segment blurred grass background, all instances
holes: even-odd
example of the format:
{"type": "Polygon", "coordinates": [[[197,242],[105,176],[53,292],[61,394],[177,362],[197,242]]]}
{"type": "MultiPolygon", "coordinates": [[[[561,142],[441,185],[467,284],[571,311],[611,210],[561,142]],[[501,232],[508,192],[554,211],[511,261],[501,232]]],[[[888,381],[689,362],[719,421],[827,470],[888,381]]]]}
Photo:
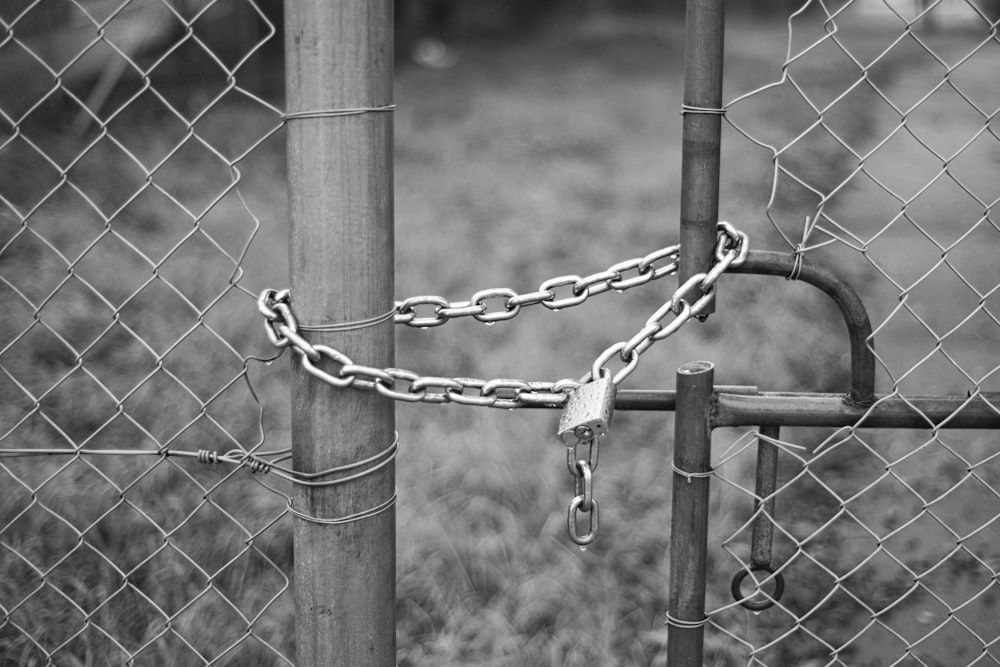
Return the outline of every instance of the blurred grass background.
{"type": "MultiPolygon", "coordinates": [[[[229,164],[279,123],[275,111],[233,90],[201,47],[188,41],[153,69],[154,95],[134,73],[125,72],[106,105],[126,103],[102,133],[93,123],[79,130],[79,104],[68,95],[10,97],[4,112],[23,121],[3,131],[0,285],[8,310],[0,325],[0,414],[7,448],[182,449],[288,446],[288,363],[243,362],[271,353],[250,293],[287,284],[283,134],[276,133],[239,161],[238,190],[229,164]]],[[[397,297],[437,293],[455,301],[494,285],[527,291],[553,275],[589,273],[676,242],[680,181],[683,20],[678,14],[598,12],[549,15],[521,31],[515,11],[501,32],[466,27],[443,36],[458,59],[441,69],[414,66],[403,47],[395,84],[397,297]]],[[[594,479],[602,514],[599,540],[584,553],[565,536],[565,509],[573,493],[553,412],[399,405],[398,658],[400,665],[664,665],[672,414],[618,413],[594,479]]],[[[172,458],[87,456],[64,459],[0,458],[1,664],[80,664],[120,663],[133,653],[137,664],[275,664],[292,655],[291,529],[282,498],[239,473],[172,458]]],[[[844,391],[847,383],[847,342],[834,307],[808,288],[769,278],[722,279],[717,314],[649,350],[627,386],[672,389],[675,368],[690,359],[712,360],[719,384],[754,384],[765,390],[844,391]]],[[[396,365],[428,375],[551,379],[580,377],[608,344],[628,338],[674,290],[666,280],[556,313],[537,307],[494,327],[461,320],[427,331],[399,328],[396,365]]],[[[772,155],[726,129],[720,216],[749,233],[754,249],[786,249],[777,229],[794,229],[817,208],[813,192],[783,183],[771,204],[772,155]]],[[[843,508],[816,480],[846,495],[874,479],[872,449],[903,452],[933,437],[872,433],[832,450],[856,457],[817,456],[804,477],[801,463],[785,459],[782,479],[799,479],[778,500],[777,515],[801,541],[843,508]]],[[[734,15],[727,32],[726,100],[779,79],[788,29],[781,15],[734,15]]],[[[786,84],[733,109],[731,119],[779,146],[811,127],[817,114],[786,84]]],[[[739,565],[719,548],[752,512],[752,499],[720,483],[713,489],[709,606],[727,605],[728,581],[739,565]]],[[[845,180],[858,165],[835,138],[818,131],[784,155],[785,166],[825,192],[845,180]]],[[[871,146],[896,122],[871,87],[861,86],[826,116],[839,137],[852,146],[871,146]]],[[[898,305],[898,292],[866,255],[838,246],[815,253],[856,285],[879,323],[898,305]]],[[[844,572],[872,552],[874,539],[847,522],[834,522],[809,549],[833,571],[844,572]]],[[[842,53],[832,48],[794,66],[812,94],[833,97],[860,77],[842,53]]],[[[822,602],[830,577],[802,557],[788,574],[787,605],[801,615],[822,602]]],[[[909,40],[868,72],[886,90],[932,68],[909,40]]],[[[876,487],[858,511],[874,525],[905,523],[915,499],[898,488],[876,487]]],[[[251,91],[281,108],[280,48],[268,47],[244,65],[251,91]]],[[[928,459],[913,458],[912,487],[949,487],[965,474],[954,456],[927,446],[928,459]]],[[[880,609],[906,590],[904,574],[891,561],[865,571],[859,597],[880,609]]],[[[924,393],[992,389],[988,361],[974,381],[933,366],[907,377],[924,393]]],[[[834,646],[852,636],[858,602],[836,598],[808,626],[834,646]]],[[[830,649],[800,632],[769,650],[770,665],[822,665],[830,649]]],[[[900,551],[933,565],[949,535],[917,524],[899,536],[900,551]]],[[[833,203],[860,230],[881,228],[883,212],[859,186],[833,203]]],[[[873,56],[898,36],[898,25],[852,25],[851,52],[873,56]]],[[[709,632],[707,665],[745,665],[745,648],[730,636],[709,632]]],[[[877,664],[899,649],[897,640],[869,634],[842,655],[877,664]]],[[[998,339],[989,322],[955,343],[967,360],[989,359],[998,339]]],[[[926,342],[894,333],[885,355],[904,370],[926,354],[926,342]]],[[[766,639],[781,631],[788,618],[771,612],[729,620],[766,639]]],[[[987,522],[997,493],[965,494],[947,511],[955,523],[976,506],[987,522]]],[[[971,459],[986,457],[983,433],[947,439],[971,459]]],[[[727,464],[728,478],[752,485],[752,452],[727,464]]],[[[955,566],[940,569],[951,588],[979,591],[981,573],[957,585],[955,566]]],[[[965,272],[995,283],[995,265],[978,256],[965,272]]],[[[952,32],[928,37],[961,50],[978,38],[952,32]]],[[[824,31],[820,19],[803,22],[796,38],[806,44],[824,31]]],[[[799,430],[788,439],[812,448],[831,433],[799,430]]],[[[890,253],[915,258],[909,232],[890,253]]],[[[996,606],[982,595],[969,614],[988,615],[996,606]]],[[[777,559],[796,553],[795,543],[778,538],[777,559]]],[[[720,452],[740,435],[725,430],[715,437],[720,452]]],[[[934,286],[928,301],[951,300],[947,287],[934,286]]],[[[149,67],[162,52],[134,56],[149,67]]],[[[913,612],[942,613],[921,600],[913,612]]],[[[485,16],[506,4],[478,4],[485,16]]],[[[895,387],[883,372],[880,392],[895,387]]]]}

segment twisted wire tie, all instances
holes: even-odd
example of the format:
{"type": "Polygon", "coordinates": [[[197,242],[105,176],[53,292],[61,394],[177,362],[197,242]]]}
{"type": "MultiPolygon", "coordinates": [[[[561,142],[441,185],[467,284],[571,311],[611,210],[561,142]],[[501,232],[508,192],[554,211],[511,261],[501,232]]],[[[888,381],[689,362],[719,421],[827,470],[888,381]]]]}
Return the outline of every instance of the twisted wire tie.
{"type": "Polygon", "coordinates": [[[794,259],[793,266],[788,276],[785,277],[786,280],[794,281],[799,279],[803,263],[803,255],[804,249],[802,243],[796,245],[792,252],[794,259]]]}
{"type": "Polygon", "coordinates": [[[708,616],[698,621],[691,621],[675,618],[667,611],[665,625],[672,626],[682,629],[696,629],[705,626],[710,620],[708,616]]]}
{"type": "Polygon", "coordinates": [[[693,478],[708,478],[715,474],[713,467],[708,470],[703,472],[690,472],[678,468],[676,464],[672,462],[671,465],[672,471],[676,474],[686,478],[688,484],[690,484],[693,478]]]}
{"type": "Polygon", "coordinates": [[[216,464],[220,462],[219,456],[218,452],[210,450],[200,449],[197,454],[197,458],[198,462],[206,464],[216,464]]]}
{"type": "Polygon", "coordinates": [[[702,107],[684,104],[681,104],[681,115],[694,114],[719,115],[725,115],[727,111],[726,107],[720,108],[702,107]]]}
{"type": "MultiPolygon", "coordinates": [[[[376,454],[365,459],[311,473],[300,472],[276,465],[251,453],[238,452],[221,455],[215,451],[203,449],[198,451],[196,457],[198,462],[208,464],[231,463],[248,467],[251,473],[267,473],[273,470],[280,476],[300,486],[314,487],[333,486],[356,480],[375,473],[393,462],[396,458],[399,448],[399,434],[397,430],[390,445],[376,454]],[[360,468],[373,464],[369,467],[350,475],[330,480],[316,479],[360,468]]],[[[167,456],[172,452],[167,451],[167,456]]]]}
{"type": "MultiPolygon", "coordinates": [[[[231,455],[220,455],[217,451],[202,449],[197,452],[196,460],[200,463],[205,464],[217,464],[232,461],[227,457],[231,455]]],[[[244,465],[249,468],[251,473],[268,473],[271,469],[271,464],[264,460],[254,456],[252,454],[247,456],[246,460],[241,462],[244,465]]]]}
{"type": "Polygon", "coordinates": [[[271,468],[271,464],[264,460],[256,457],[250,457],[245,465],[249,468],[251,473],[261,473],[266,474],[270,472],[271,468]]]}
{"type": "Polygon", "coordinates": [[[788,276],[786,276],[786,280],[797,280],[801,272],[805,247],[809,237],[818,220],[818,215],[815,219],[808,216],[806,217],[801,241],[793,248],[792,253],[794,260],[793,266],[788,276]]]}

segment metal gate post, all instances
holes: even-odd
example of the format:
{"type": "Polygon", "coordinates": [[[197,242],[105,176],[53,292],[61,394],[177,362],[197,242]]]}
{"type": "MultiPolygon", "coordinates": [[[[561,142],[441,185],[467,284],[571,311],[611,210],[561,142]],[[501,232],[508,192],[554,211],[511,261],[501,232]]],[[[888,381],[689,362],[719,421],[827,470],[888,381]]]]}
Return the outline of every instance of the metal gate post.
{"type": "Polygon", "coordinates": [[[677,370],[677,389],[673,470],[673,480],[668,611],[668,666],[673,667],[700,667],[703,663],[706,569],[711,441],[710,409],[714,382],[714,364],[705,360],[685,364],[677,370]]]}
{"type": "MultiPolygon", "coordinates": [[[[724,30],[724,0],[687,0],[686,16],[684,100],[682,110],[684,114],[681,177],[679,284],[683,285],[693,275],[709,271],[714,262],[718,223],[723,76],[724,30]]],[[[714,304],[702,313],[714,312],[714,304]]]]}
{"type": "MultiPolygon", "coordinates": [[[[394,366],[393,320],[382,316],[392,310],[394,293],[392,132],[393,0],[285,0],[288,176],[289,186],[291,297],[303,336],[313,345],[326,345],[379,368],[394,366]]],[[[395,665],[395,533],[394,404],[376,393],[332,387],[312,376],[306,365],[294,369],[292,381],[292,445],[295,470],[317,476],[294,488],[294,579],[297,664],[312,667],[390,667],[395,665]],[[375,459],[387,465],[364,464],[375,459]],[[344,483],[322,485],[340,479],[344,483]]]]}

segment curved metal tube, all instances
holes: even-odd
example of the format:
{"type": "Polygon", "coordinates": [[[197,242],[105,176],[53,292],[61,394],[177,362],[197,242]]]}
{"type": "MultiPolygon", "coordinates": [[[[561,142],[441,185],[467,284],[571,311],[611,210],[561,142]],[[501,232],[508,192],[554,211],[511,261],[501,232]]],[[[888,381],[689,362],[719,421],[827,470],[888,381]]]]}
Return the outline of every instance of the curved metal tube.
{"type": "MultiPolygon", "coordinates": [[[[867,342],[872,334],[871,322],[863,303],[852,287],[827,268],[800,256],[796,279],[815,286],[831,297],[838,307],[848,328],[851,352],[851,386],[845,401],[856,406],[869,406],[875,402],[875,357],[867,342]]],[[[795,255],[769,251],[751,251],[742,265],[729,267],[728,273],[763,275],[776,275],[788,278],[796,268],[795,255]]]]}

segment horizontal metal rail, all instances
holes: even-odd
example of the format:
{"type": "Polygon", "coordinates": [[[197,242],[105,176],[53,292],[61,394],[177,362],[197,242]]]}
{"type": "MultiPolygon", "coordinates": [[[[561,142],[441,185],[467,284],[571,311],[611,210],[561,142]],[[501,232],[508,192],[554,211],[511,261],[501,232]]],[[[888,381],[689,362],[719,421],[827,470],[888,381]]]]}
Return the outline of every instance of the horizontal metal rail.
{"type": "Polygon", "coordinates": [[[1000,429],[1000,410],[980,396],[876,396],[876,403],[869,407],[852,406],[844,402],[840,394],[817,394],[766,392],[751,396],[717,392],[714,398],[712,421],[714,427],[733,426],[855,426],[861,428],[927,428],[940,427],[962,429],[1000,429]]]}
{"type": "MultiPolygon", "coordinates": [[[[631,411],[676,411],[676,391],[670,390],[628,390],[618,389],[614,406],[616,410],[631,411]]],[[[715,386],[714,391],[735,394],[759,394],[757,386],[725,385],[715,386]]]]}
{"type": "MultiPolygon", "coordinates": [[[[962,429],[1000,429],[1000,397],[995,405],[982,396],[920,396],[876,395],[874,404],[868,407],[852,405],[844,401],[843,394],[779,392],[758,392],[756,387],[717,386],[714,393],[711,417],[712,427],[743,426],[814,426],[818,427],[855,426],[861,428],[925,428],[940,427],[962,429]]],[[[619,390],[615,403],[616,410],[646,411],[674,411],[676,407],[676,392],[671,390],[619,390]]]]}

